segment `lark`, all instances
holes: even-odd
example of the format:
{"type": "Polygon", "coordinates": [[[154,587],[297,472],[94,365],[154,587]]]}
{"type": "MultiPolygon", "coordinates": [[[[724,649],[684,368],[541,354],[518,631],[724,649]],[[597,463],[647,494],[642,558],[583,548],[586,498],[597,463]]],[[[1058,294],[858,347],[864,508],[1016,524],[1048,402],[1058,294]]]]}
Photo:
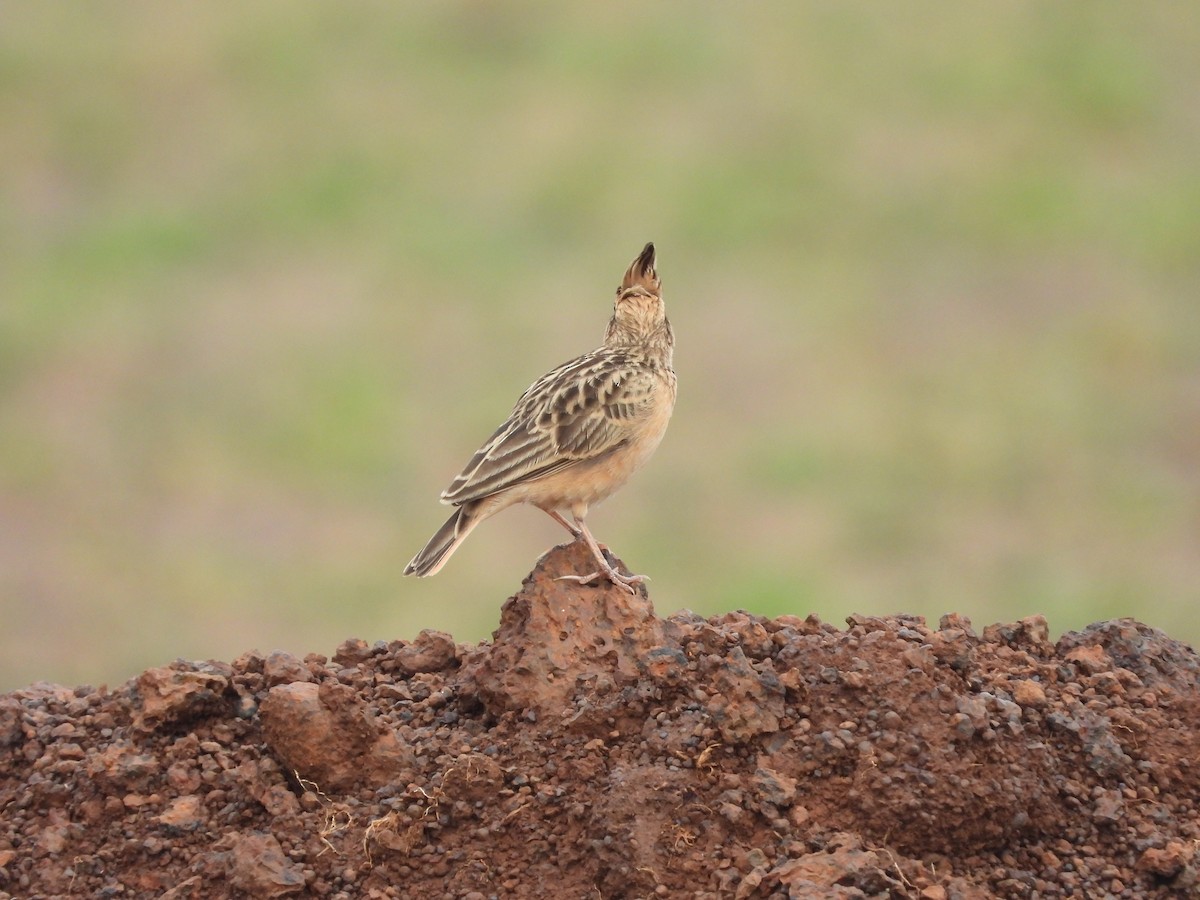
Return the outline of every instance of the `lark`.
{"type": "Polygon", "coordinates": [[[430,576],[437,573],[476,526],[502,510],[519,503],[533,504],[551,516],[578,540],[584,540],[597,561],[597,572],[562,577],[590,585],[602,577],[630,593],[646,576],[620,573],[611,565],[585,522],[589,509],[616,491],[650,458],[664,436],[676,400],[676,377],[673,367],[674,335],[665,310],[653,243],[648,243],[629,267],[617,289],[612,315],[599,348],[562,364],[534,382],[519,398],[510,414],[441,495],[441,502],[456,507],[454,513],[406,567],[405,575],[430,576]]]}

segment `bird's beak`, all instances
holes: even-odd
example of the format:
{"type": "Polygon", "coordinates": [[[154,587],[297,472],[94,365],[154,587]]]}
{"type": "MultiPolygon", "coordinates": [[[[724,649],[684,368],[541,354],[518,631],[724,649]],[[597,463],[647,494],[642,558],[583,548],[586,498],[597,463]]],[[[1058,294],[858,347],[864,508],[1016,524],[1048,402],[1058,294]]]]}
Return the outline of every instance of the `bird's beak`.
{"type": "Polygon", "coordinates": [[[626,272],[621,285],[621,291],[640,285],[651,292],[657,292],[659,281],[656,271],[656,253],[654,244],[651,242],[646,244],[644,248],[626,272]]]}

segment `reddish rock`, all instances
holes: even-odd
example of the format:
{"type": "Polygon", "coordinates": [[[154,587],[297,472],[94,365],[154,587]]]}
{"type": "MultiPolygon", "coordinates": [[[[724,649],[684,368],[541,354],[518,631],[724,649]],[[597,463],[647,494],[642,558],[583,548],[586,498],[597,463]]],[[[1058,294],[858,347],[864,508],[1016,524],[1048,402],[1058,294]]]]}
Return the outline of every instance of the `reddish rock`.
{"type": "Polygon", "coordinates": [[[22,725],[22,709],[18,701],[11,697],[0,698],[0,749],[16,745],[23,741],[24,735],[22,725]]]}
{"type": "Polygon", "coordinates": [[[300,893],[305,889],[305,880],[302,869],[291,861],[284,853],[277,839],[271,834],[260,832],[230,834],[218,843],[211,860],[219,866],[231,886],[255,898],[271,898],[300,893]]]}
{"type": "Polygon", "coordinates": [[[947,613],[940,617],[939,622],[939,630],[945,631],[952,630],[959,632],[970,638],[975,638],[976,635],[969,617],[956,613],[947,613]]]}
{"type": "Polygon", "coordinates": [[[202,810],[202,799],[199,795],[191,794],[175,798],[161,814],[155,817],[156,821],[170,828],[184,830],[191,830],[197,828],[205,821],[202,810]]]}
{"type": "Polygon", "coordinates": [[[602,579],[591,587],[560,579],[561,575],[588,574],[596,561],[582,541],[556,547],[543,556],[522,585],[522,590],[504,604],[493,643],[467,655],[463,665],[464,679],[470,682],[489,710],[498,713],[506,710],[551,712],[561,710],[585,679],[602,676],[618,687],[635,682],[643,672],[649,652],[664,643],[663,622],[656,618],[643,584],[633,596],[602,579]]]}
{"type": "Polygon", "coordinates": [[[1161,848],[1150,848],[1144,851],[1138,860],[1137,868],[1165,879],[1174,879],[1194,864],[1197,856],[1196,844],[1186,845],[1178,841],[1171,841],[1161,848]]]}
{"type": "Polygon", "coordinates": [[[339,645],[334,654],[333,661],[338,664],[345,667],[353,667],[370,659],[375,654],[375,649],[365,641],[361,639],[352,638],[344,641],[339,645]]]}
{"type": "Polygon", "coordinates": [[[1102,646],[1095,645],[1077,647],[1067,652],[1066,657],[1067,661],[1074,663],[1084,672],[1088,674],[1095,674],[1111,670],[1113,666],[1112,660],[1102,646]]]}
{"type": "Polygon", "coordinates": [[[1047,698],[1044,688],[1037,682],[1030,679],[1020,679],[1013,684],[1013,699],[1019,706],[1040,709],[1046,706],[1047,698]]]}
{"type": "Polygon", "coordinates": [[[310,682],[314,679],[307,666],[298,658],[292,654],[281,650],[274,650],[263,660],[263,676],[268,686],[273,686],[298,682],[310,682]]]}
{"type": "Polygon", "coordinates": [[[821,850],[804,854],[774,867],[760,879],[769,885],[785,888],[790,896],[839,896],[833,893],[841,886],[871,884],[873,894],[902,896],[903,883],[899,880],[890,860],[875,851],[863,849],[860,839],[850,834],[834,834],[821,850]]]}
{"type": "Polygon", "coordinates": [[[132,743],[121,741],[110,744],[99,751],[91,753],[86,759],[85,770],[91,779],[107,788],[111,792],[126,792],[139,789],[145,789],[160,772],[161,764],[158,758],[148,753],[138,753],[132,743]]]}
{"type": "Polygon", "coordinates": [[[146,670],[136,681],[136,690],[141,702],[135,716],[135,724],[140,730],[148,731],[182,722],[189,719],[220,712],[224,706],[223,696],[229,685],[229,679],[222,674],[199,668],[186,668],[181,666],[146,670]]]}
{"type": "Polygon", "coordinates": [[[795,799],[797,790],[797,780],[773,769],[764,766],[759,768],[754,774],[754,782],[760,796],[766,801],[778,807],[786,807],[791,806],[795,799]]]}
{"type": "Polygon", "coordinates": [[[378,785],[402,780],[413,761],[412,753],[402,746],[393,732],[379,725],[374,714],[350,687],[334,682],[317,684],[298,682],[271,688],[262,703],[260,713],[266,745],[282,765],[326,793],[347,790],[358,784],[378,785]]]}
{"type": "Polygon", "coordinates": [[[712,701],[711,714],[724,739],[733,744],[744,743],[759,735],[778,732],[781,715],[784,711],[784,689],[769,661],[752,664],[739,647],[734,647],[719,664],[713,681],[716,691],[712,701]]]}
{"type": "Polygon", "coordinates": [[[450,668],[457,660],[458,649],[452,637],[444,632],[428,629],[420,632],[414,641],[398,649],[394,656],[397,670],[407,675],[440,672],[450,668]]]}
{"type": "Polygon", "coordinates": [[[1038,655],[1047,655],[1054,649],[1049,639],[1049,626],[1044,616],[1036,615],[1024,618],[1015,623],[989,625],[984,628],[982,639],[989,643],[1004,643],[1016,648],[1028,650],[1038,655]]]}

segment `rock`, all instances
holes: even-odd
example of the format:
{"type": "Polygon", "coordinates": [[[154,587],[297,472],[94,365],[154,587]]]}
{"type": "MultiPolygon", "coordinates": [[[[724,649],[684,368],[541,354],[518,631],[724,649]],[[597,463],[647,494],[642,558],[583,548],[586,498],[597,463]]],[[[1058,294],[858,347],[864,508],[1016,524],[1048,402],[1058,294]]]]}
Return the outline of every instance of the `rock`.
{"type": "Polygon", "coordinates": [[[976,642],[964,631],[950,628],[944,628],[930,635],[928,639],[930,650],[939,664],[948,666],[961,673],[966,673],[974,669],[974,654],[973,649],[976,642]]]}
{"type": "Polygon", "coordinates": [[[839,886],[867,881],[878,886],[883,896],[893,892],[902,897],[903,884],[888,873],[891,864],[874,851],[863,849],[860,841],[855,835],[840,833],[834,834],[822,850],[790,859],[775,867],[768,874],[767,883],[780,885],[788,891],[788,896],[843,896],[836,892],[839,886]]]}
{"type": "Polygon", "coordinates": [[[1113,665],[1112,660],[1102,646],[1095,645],[1075,647],[1066,654],[1066,659],[1079,666],[1080,670],[1088,674],[1094,674],[1111,671],[1113,665]]]}
{"type": "Polygon", "coordinates": [[[39,855],[56,857],[62,854],[68,844],[69,828],[65,825],[52,825],[42,831],[36,843],[36,849],[39,855]]]}
{"type": "Polygon", "coordinates": [[[932,645],[924,644],[919,646],[911,647],[902,652],[902,657],[909,667],[929,673],[934,667],[936,660],[932,645]]]}
{"type": "Polygon", "coordinates": [[[275,650],[268,655],[263,662],[263,676],[268,686],[273,686],[298,682],[310,682],[314,679],[309,669],[299,658],[285,651],[275,650]]]}
{"type": "Polygon", "coordinates": [[[162,667],[145,671],[136,681],[136,690],[141,702],[135,718],[135,726],[140,730],[147,732],[195,718],[220,712],[225,706],[224,695],[230,684],[226,676],[198,668],[162,667]]]}
{"type": "Polygon", "coordinates": [[[374,654],[374,648],[365,641],[357,638],[351,638],[342,642],[335,651],[333,658],[334,662],[344,667],[351,668],[370,659],[374,654]]]}
{"type": "Polygon", "coordinates": [[[1030,679],[1020,679],[1013,684],[1013,699],[1019,706],[1026,708],[1043,709],[1047,704],[1047,698],[1044,688],[1037,682],[1030,679]]]}
{"type": "Polygon", "coordinates": [[[559,711],[582,680],[599,675],[610,677],[617,686],[633,683],[642,673],[651,650],[665,645],[663,623],[655,617],[643,584],[633,596],[603,579],[592,587],[558,579],[562,574],[589,573],[596,562],[582,541],[556,547],[542,557],[519,591],[502,607],[500,627],[492,643],[465,656],[462,673],[489,710],[498,713],[508,710],[559,711]]]}
{"type": "Polygon", "coordinates": [[[987,643],[1002,643],[1018,649],[1024,649],[1041,656],[1049,655],[1054,648],[1049,639],[1049,626],[1044,616],[1036,615],[1019,620],[1016,624],[997,624],[985,626],[982,638],[987,643]]]}
{"type": "Polygon", "coordinates": [[[761,798],[777,807],[790,807],[796,798],[797,786],[797,780],[767,767],[761,767],[755,772],[754,783],[761,798]]]}
{"type": "Polygon", "coordinates": [[[1058,652],[1067,658],[1074,649],[1095,645],[1103,648],[1113,667],[1135,675],[1147,686],[1169,685],[1173,689],[1187,690],[1200,679],[1200,658],[1190,646],[1169,637],[1161,631],[1128,618],[1123,618],[1092,624],[1082,631],[1065,633],[1058,642],[1058,652]]]}
{"type": "Polygon", "coordinates": [[[148,753],[138,753],[130,742],[118,742],[109,745],[102,751],[88,755],[84,767],[91,779],[104,786],[111,792],[127,792],[146,789],[160,772],[159,760],[148,753]]]}
{"type": "Polygon", "coordinates": [[[180,796],[173,800],[161,814],[155,817],[156,821],[170,828],[181,830],[191,830],[199,827],[204,821],[202,810],[202,798],[194,794],[180,796]]]}
{"type": "Polygon", "coordinates": [[[944,631],[954,630],[962,633],[969,638],[973,638],[976,636],[972,626],[971,618],[957,613],[948,613],[940,617],[939,622],[939,630],[944,631]]]}
{"type": "Polygon", "coordinates": [[[351,687],[334,682],[325,682],[320,685],[304,682],[273,686],[260,706],[264,740],[281,764],[327,793],[349,789],[357,784],[382,784],[401,780],[414,761],[411,752],[401,745],[394,734],[377,723],[375,715],[364,705],[351,687]]]}
{"type": "Polygon", "coordinates": [[[678,648],[667,646],[662,646],[649,649],[644,658],[644,667],[647,675],[654,680],[672,686],[680,684],[686,679],[688,661],[686,655],[678,648]]]}
{"type": "Polygon", "coordinates": [[[420,632],[412,643],[404,646],[395,652],[394,657],[397,670],[407,675],[440,672],[449,668],[458,660],[458,649],[452,637],[444,632],[427,629],[420,632]]]}
{"type": "Polygon", "coordinates": [[[286,857],[277,839],[268,832],[248,832],[229,835],[217,844],[215,860],[221,866],[230,885],[251,897],[271,898],[300,893],[305,889],[305,880],[302,869],[286,857]]]}
{"type": "Polygon", "coordinates": [[[784,706],[784,690],[768,661],[756,667],[750,663],[740,647],[735,647],[719,665],[714,680],[716,692],[711,708],[711,714],[725,740],[733,744],[744,743],[759,735],[777,731],[784,706]]]}
{"type": "Polygon", "coordinates": [[[1142,853],[1137,863],[1137,868],[1165,879],[1175,878],[1188,866],[1194,862],[1196,854],[1194,846],[1190,847],[1179,841],[1171,841],[1161,848],[1149,848],[1142,853]]]}
{"type": "Polygon", "coordinates": [[[22,742],[24,738],[22,726],[22,709],[20,703],[14,698],[6,697],[0,699],[0,748],[12,747],[22,742]]]}
{"type": "Polygon", "coordinates": [[[1134,764],[1131,757],[1125,753],[1120,743],[1113,734],[1110,720],[1077,702],[1066,703],[1063,708],[1049,714],[1046,718],[1047,724],[1054,730],[1070,734],[1077,738],[1086,754],[1088,767],[1102,777],[1111,778],[1134,764]]]}
{"type": "Polygon", "coordinates": [[[1097,798],[1092,811],[1093,820],[1099,824],[1108,825],[1116,824],[1121,818],[1123,814],[1123,801],[1119,791],[1106,791],[1097,798]]]}
{"type": "Polygon", "coordinates": [[[756,616],[741,610],[714,617],[713,623],[738,644],[749,658],[762,659],[772,654],[774,647],[772,637],[765,624],[770,621],[761,616],[756,616]]]}

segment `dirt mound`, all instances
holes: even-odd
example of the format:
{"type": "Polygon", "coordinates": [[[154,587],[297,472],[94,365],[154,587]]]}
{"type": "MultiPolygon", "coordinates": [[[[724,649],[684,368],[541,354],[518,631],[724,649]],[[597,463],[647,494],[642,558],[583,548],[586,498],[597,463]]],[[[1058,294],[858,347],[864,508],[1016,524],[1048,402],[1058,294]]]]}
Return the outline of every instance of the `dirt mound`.
{"type": "Polygon", "coordinates": [[[115,691],[41,684],[0,697],[0,897],[146,897],[199,900],[217,897],[456,898],[812,897],[969,898],[998,897],[1180,897],[1200,890],[1200,685],[1200,660],[1191,649],[1129,619],[1103,623],[1051,643],[1040,617],[973,632],[969,621],[948,615],[935,630],[918,618],[850,617],[848,630],[793,617],[654,615],[647,597],[554,579],[588,567],[588,550],[570,544],[548,553],[504,609],[494,641],[467,647],[436,631],[393,643],[344,642],[333,659],[250,652],[231,663],[184,663],[151,670],[115,691]]]}

